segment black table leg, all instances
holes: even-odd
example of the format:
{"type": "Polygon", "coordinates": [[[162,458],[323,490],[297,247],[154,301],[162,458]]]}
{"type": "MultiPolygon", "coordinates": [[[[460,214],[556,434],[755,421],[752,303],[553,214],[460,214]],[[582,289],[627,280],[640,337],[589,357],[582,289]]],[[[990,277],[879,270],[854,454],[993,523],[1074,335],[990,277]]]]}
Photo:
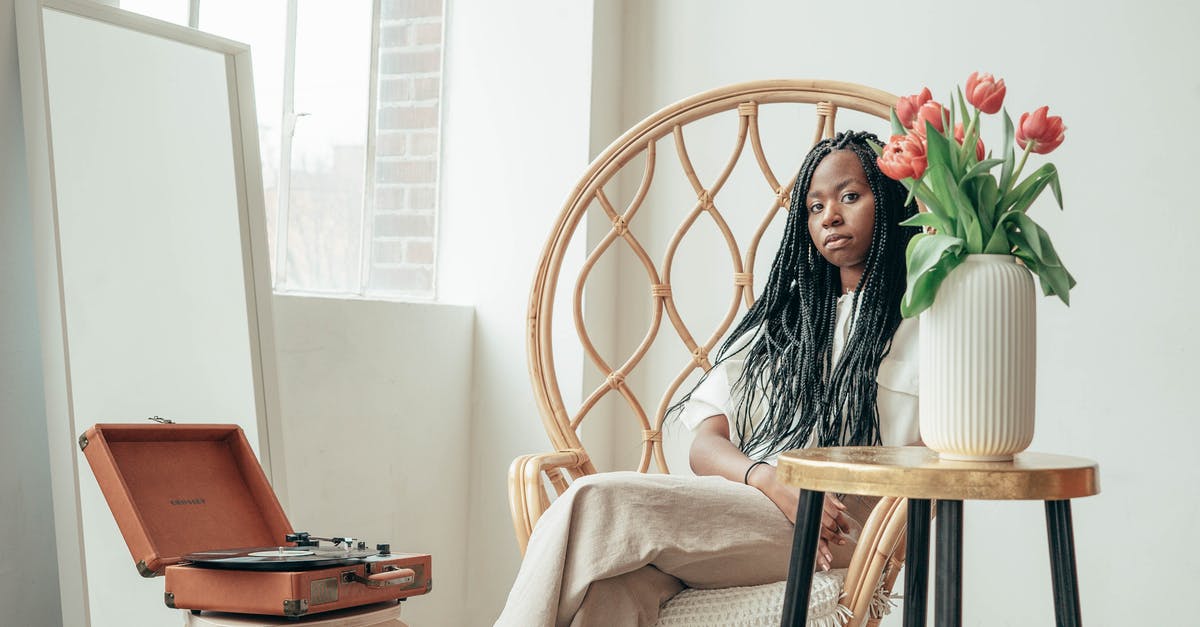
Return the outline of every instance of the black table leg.
{"type": "Polygon", "coordinates": [[[907,538],[905,565],[903,627],[924,627],[926,623],[926,616],[930,521],[930,501],[926,499],[915,499],[909,498],[908,503],[907,538]]]}
{"type": "Polygon", "coordinates": [[[960,627],[962,620],[962,601],[961,597],[962,577],[962,547],[963,529],[962,525],[963,505],[962,500],[937,500],[937,544],[935,624],[939,627],[960,627]]]}
{"type": "Polygon", "coordinates": [[[801,490],[800,494],[795,527],[781,623],[781,627],[796,627],[805,625],[807,621],[807,613],[816,551],[820,534],[820,525],[824,499],[824,492],[801,490]]]}
{"type": "Polygon", "coordinates": [[[1073,536],[1073,527],[1069,500],[1052,500],[1045,503],[1056,620],[1058,626],[1078,627],[1082,625],[1073,536]]]}

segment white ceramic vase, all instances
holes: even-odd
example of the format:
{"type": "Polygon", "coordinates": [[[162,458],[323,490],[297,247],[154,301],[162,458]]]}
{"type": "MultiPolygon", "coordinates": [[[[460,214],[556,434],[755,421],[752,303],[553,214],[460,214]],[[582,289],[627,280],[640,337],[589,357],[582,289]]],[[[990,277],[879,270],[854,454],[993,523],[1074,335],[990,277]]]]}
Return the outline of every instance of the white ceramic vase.
{"type": "Polygon", "coordinates": [[[931,306],[920,315],[920,429],[923,442],[945,459],[977,461],[1003,461],[1028,448],[1034,434],[1036,367],[1036,316],[1035,287],[1030,271],[1010,255],[970,255],[944,279],[931,306]]]}

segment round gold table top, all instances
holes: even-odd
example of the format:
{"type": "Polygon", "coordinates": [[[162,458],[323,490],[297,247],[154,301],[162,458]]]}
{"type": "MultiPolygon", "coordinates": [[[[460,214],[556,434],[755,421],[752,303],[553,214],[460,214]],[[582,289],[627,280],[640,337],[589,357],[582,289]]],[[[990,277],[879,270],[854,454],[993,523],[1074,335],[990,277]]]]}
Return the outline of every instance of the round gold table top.
{"type": "Polygon", "coordinates": [[[794,450],[782,453],[778,459],[778,476],[785,483],[807,489],[825,492],[932,499],[967,500],[1060,500],[1094,495],[1099,492],[1098,465],[1094,461],[1076,457],[1030,452],[1018,453],[1011,462],[966,462],[940,459],[937,453],[925,447],[832,447],[794,450]]]}

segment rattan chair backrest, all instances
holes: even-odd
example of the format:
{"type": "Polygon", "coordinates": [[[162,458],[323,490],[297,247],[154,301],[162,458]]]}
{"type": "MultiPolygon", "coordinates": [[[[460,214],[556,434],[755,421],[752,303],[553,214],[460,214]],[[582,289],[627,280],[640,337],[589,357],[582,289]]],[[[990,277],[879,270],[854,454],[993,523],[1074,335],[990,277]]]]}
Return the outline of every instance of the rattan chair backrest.
{"type": "Polygon", "coordinates": [[[649,472],[653,462],[659,472],[669,472],[662,441],[664,418],[682,383],[695,371],[710,368],[709,355],[732,325],[743,302],[747,307],[754,301],[752,273],[763,236],[774,219],[787,209],[792,180],[781,180],[764,153],[759,127],[759,108],[786,103],[813,104],[817,125],[811,142],[833,135],[838,110],[849,109],[886,119],[897,97],[885,92],[845,82],[813,80],[771,80],[738,84],[701,93],[660,110],[629,130],[597,157],[569,195],[539,261],[529,303],[527,337],[529,367],[538,407],[546,430],[556,450],[577,452],[582,462],[574,471],[585,474],[595,472],[577,430],[604,396],[617,393],[630,409],[624,413],[640,425],[642,436],[639,472],[649,472]],[[602,256],[610,253],[621,239],[638,259],[648,278],[651,320],[647,333],[624,363],[609,363],[596,349],[584,323],[583,296],[588,276],[602,256]],[[733,262],[732,300],[709,304],[726,312],[713,335],[700,341],[685,322],[672,295],[672,268],[680,245],[699,216],[707,211],[720,232],[733,262]],[[565,405],[555,368],[553,321],[555,316],[556,295],[566,252],[590,207],[599,207],[612,226],[590,251],[574,284],[572,316],[578,338],[589,361],[598,369],[603,380],[576,408],[565,405]],[[656,179],[660,160],[656,158],[659,141],[673,143],[683,174],[695,195],[694,205],[666,244],[664,257],[657,264],[645,250],[634,221],[656,179]],[[738,241],[714,200],[740,160],[752,159],[775,198],[748,241],[738,241]],[[690,125],[710,116],[734,110],[738,113],[735,147],[727,163],[714,180],[706,183],[699,178],[684,140],[690,125]],[[681,369],[666,390],[656,390],[654,398],[640,398],[624,380],[634,372],[663,327],[664,313],[679,341],[681,369]],[[644,164],[637,189],[628,205],[618,209],[605,191],[635,159],[644,164]]]}

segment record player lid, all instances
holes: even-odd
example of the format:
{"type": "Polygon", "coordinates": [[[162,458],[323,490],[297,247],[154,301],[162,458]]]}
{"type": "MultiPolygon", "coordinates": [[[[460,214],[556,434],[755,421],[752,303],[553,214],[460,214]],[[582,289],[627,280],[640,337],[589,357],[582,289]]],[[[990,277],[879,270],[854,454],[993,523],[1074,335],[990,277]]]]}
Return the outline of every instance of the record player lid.
{"type": "Polygon", "coordinates": [[[98,424],[80,437],[80,444],[140,572],[146,577],[161,574],[167,565],[178,563],[185,554],[221,548],[280,545],[292,528],[242,430],[236,425],[164,424],[98,424]]]}

